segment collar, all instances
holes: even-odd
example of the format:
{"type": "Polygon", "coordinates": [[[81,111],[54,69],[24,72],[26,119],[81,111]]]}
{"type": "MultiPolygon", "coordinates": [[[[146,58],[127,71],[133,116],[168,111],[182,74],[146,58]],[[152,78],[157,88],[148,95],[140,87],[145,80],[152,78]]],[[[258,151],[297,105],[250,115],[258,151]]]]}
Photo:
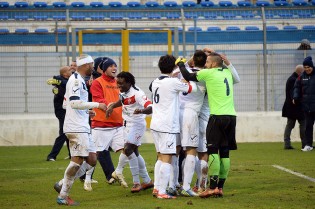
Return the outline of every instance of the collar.
{"type": "Polygon", "coordinates": [[[107,76],[104,72],[102,75],[102,78],[106,81],[111,82],[115,82],[116,81],[115,77],[111,77],[107,76]]]}

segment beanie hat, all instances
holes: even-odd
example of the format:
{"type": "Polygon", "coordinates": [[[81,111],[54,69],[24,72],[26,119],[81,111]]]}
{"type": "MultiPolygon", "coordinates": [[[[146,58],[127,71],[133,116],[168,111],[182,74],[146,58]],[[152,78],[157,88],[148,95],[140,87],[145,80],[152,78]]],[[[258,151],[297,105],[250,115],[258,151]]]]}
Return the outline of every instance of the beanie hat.
{"type": "Polygon", "coordinates": [[[301,44],[310,45],[310,41],[307,39],[302,39],[301,42],[301,44]]]}
{"type": "Polygon", "coordinates": [[[93,69],[94,67],[94,71],[97,71],[97,68],[100,67],[101,68],[100,64],[101,64],[104,58],[107,58],[105,57],[96,57],[98,58],[94,59],[94,64],[93,69]]]}
{"type": "Polygon", "coordinates": [[[117,66],[117,65],[114,60],[110,59],[111,58],[104,57],[103,60],[101,69],[105,72],[109,66],[113,65],[117,66]]]}
{"type": "Polygon", "coordinates": [[[314,66],[313,65],[312,58],[313,57],[309,56],[305,58],[303,62],[303,66],[308,66],[313,68],[314,66]]]}

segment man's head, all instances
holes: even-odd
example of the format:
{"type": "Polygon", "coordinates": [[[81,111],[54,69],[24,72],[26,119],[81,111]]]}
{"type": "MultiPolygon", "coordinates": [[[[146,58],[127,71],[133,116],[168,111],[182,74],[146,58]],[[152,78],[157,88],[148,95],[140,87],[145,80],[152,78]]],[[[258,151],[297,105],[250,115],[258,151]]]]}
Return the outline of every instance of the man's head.
{"type": "Polygon", "coordinates": [[[121,72],[117,75],[117,85],[120,90],[120,92],[127,92],[130,88],[130,87],[135,85],[135,78],[131,73],[127,72],[123,72],[125,71],[121,72]]]}
{"type": "Polygon", "coordinates": [[[94,61],[92,57],[86,54],[81,54],[79,58],[78,58],[76,62],[78,69],[76,70],[80,73],[82,73],[86,76],[92,75],[91,74],[93,69],[93,65],[94,61]]]}
{"type": "Polygon", "coordinates": [[[115,77],[117,70],[117,65],[114,60],[110,59],[112,58],[104,57],[102,62],[100,68],[103,72],[106,75],[110,77],[115,77]]]}
{"type": "Polygon", "coordinates": [[[61,76],[65,78],[69,78],[72,74],[72,70],[71,67],[67,66],[64,66],[60,68],[59,72],[61,76]]]}
{"type": "Polygon", "coordinates": [[[196,53],[195,51],[193,58],[195,68],[196,67],[203,68],[205,66],[207,58],[207,56],[205,52],[201,50],[196,50],[196,53]]]}
{"type": "Polygon", "coordinates": [[[310,41],[307,39],[302,39],[301,42],[300,47],[299,45],[298,50],[311,50],[311,48],[310,41]]]}
{"type": "Polygon", "coordinates": [[[175,64],[176,58],[172,55],[163,55],[165,56],[161,56],[159,60],[158,66],[161,72],[161,73],[165,74],[169,74],[172,73],[176,66],[175,64]]]}
{"type": "Polygon", "coordinates": [[[103,60],[107,57],[96,57],[98,58],[94,59],[93,74],[92,72],[93,76],[97,77],[101,76],[101,75],[103,72],[102,68],[102,64],[103,60]]]}
{"type": "Polygon", "coordinates": [[[295,72],[299,75],[303,73],[304,69],[303,65],[297,65],[295,69],[295,72]]]}
{"type": "Polygon", "coordinates": [[[220,54],[213,52],[214,53],[210,53],[207,58],[206,65],[205,64],[206,68],[210,68],[223,67],[223,61],[220,55],[220,54]]]}
{"type": "Polygon", "coordinates": [[[313,63],[312,58],[313,57],[309,56],[305,58],[303,62],[304,69],[306,73],[307,74],[311,74],[313,70],[314,66],[313,63]]]}
{"type": "Polygon", "coordinates": [[[70,67],[73,73],[74,72],[77,70],[77,66],[76,61],[72,61],[70,65],[70,67]]]}

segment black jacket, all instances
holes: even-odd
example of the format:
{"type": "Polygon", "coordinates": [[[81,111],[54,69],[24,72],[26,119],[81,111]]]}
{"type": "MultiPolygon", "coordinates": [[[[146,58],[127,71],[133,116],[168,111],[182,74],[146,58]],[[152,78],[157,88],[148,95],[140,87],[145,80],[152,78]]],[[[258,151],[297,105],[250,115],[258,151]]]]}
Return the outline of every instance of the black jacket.
{"type": "Polygon", "coordinates": [[[282,110],[282,117],[286,117],[291,119],[300,120],[304,119],[304,114],[302,108],[301,103],[293,104],[292,99],[293,101],[293,94],[294,86],[295,82],[298,77],[298,75],[295,71],[287,80],[286,85],[285,92],[286,90],[286,96],[284,104],[282,110]]]}
{"type": "Polygon", "coordinates": [[[308,112],[315,112],[315,74],[314,69],[311,74],[307,75],[304,71],[296,80],[294,87],[294,91],[293,98],[296,101],[301,101],[303,111],[308,112]]]}
{"type": "Polygon", "coordinates": [[[63,77],[64,76],[57,75],[59,76],[54,76],[53,78],[61,81],[61,84],[59,85],[54,85],[56,89],[57,87],[58,89],[58,93],[54,95],[54,103],[55,115],[58,117],[65,115],[66,110],[62,108],[64,97],[64,95],[66,91],[66,85],[68,81],[68,79],[63,77]]]}

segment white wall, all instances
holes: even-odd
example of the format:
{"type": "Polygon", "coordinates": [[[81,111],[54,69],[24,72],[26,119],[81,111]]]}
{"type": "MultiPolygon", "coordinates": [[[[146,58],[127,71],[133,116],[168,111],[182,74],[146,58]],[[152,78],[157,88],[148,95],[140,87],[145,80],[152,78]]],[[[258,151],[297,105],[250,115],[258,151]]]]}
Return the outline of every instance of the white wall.
{"type": "MultiPolygon", "coordinates": [[[[19,115],[0,115],[0,146],[14,146],[37,145],[52,145],[58,134],[58,121],[53,114],[21,114],[19,115]]],[[[286,119],[281,117],[281,112],[243,112],[239,113],[238,112],[236,135],[237,142],[283,142],[283,134],[286,122],[286,119]]],[[[292,133],[292,141],[300,141],[298,134],[298,123],[292,133]]],[[[145,143],[153,143],[151,135],[148,130],[143,141],[145,143]]]]}

